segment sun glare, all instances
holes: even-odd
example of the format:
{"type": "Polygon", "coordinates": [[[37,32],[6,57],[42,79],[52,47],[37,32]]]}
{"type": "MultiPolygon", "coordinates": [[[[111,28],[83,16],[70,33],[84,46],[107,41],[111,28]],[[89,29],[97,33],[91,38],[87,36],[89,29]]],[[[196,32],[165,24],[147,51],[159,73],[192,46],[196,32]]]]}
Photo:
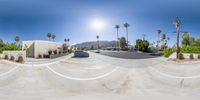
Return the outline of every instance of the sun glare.
{"type": "Polygon", "coordinates": [[[105,25],[105,23],[101,20],[99,20],[95,19],[97,20],[93,20],[91,24],[91,28],[92,27],[96,29],[102,29],[105,25]]]}

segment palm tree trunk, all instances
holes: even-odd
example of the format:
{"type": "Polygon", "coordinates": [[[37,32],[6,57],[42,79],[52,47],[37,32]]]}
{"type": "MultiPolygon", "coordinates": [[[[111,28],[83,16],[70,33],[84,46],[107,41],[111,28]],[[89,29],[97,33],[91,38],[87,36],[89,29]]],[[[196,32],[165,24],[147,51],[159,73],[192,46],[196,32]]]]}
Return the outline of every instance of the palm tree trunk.
{"type": "Polygon", "coordinates": [[[128,28],[126,28],[126,31],[127,35],[126,33],[127,37],[127,50],[128,48],[128,28]]]}
{"type": "Polygon", "coordinates": [[[180,57],[178,56],[180,52],[179,43],[179,28],[177,28],[177,43],[176,56],[177,59],[180,57]]]}
{"type": "Polygon", "coordinates": [[[99,51],[99,39],[97,39],[98,45],[98,53],[99,51]]]}
{"type": "Polygon", "coordinates": [[[117,44],[118,48],[120,48],[119,39],[118,28],[117,30],[117,44]]]}

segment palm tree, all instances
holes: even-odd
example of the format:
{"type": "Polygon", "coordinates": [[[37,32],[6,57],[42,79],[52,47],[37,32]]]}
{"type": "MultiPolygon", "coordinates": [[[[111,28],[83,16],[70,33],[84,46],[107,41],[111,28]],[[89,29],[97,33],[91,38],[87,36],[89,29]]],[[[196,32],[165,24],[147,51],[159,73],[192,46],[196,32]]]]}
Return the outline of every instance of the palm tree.
{"type": "Polygon", "coordinates": [[[158,47],[159,47],[160,37],[160,35],[162,31],[159,29],[157,30],[156,30],[158,35],[157,46],[158,47]]]}
{"type": "Polygon", "coordinates": [[[15,39],[14,39],[17,44],[20,40],[20,37],[19,36],[15,36],[15,39]]]}
{"type": "Polygon", "coordinates": [[[162,39],[161,37],[162,45],[163,46],[161,46],[163,50],[166,48],[166,40],[167,42],[166,38],[166,34],[162,34],[162,39]]]}
{"type": "Polygon", "coordinates": [[[189,32],[183,32],[182,41],[182,45],[188,46],[190,43],[190,37],[189,32]]]}
{"type": "Polygon", "coordinates": [[[96,38],[97,38],[98,48],[98,53],[99,51],[99,35],[97,35],[96,38]]]}
{"type": "Polygon", "coordinates": [[[47,36],[49,39],[50,40],[52,36],[52,33],[48,33],[47,36]]]}
{"type": "Polygon", "coordinates": [[[124,26],[126,29],[127,41],[127,49],[128,47],[128,28],[130,25],[126,22],[125,24],[124,22],[124,26]]]}
{"type": "Polygon", "coordinates": [[[162,38],[161,40],[163,43],[166,39],[166,34],[162,34],[162,38]]]}
{"type": "Polygon", "coordinates": [[[119,42],[119,36],[118,31],[120,27],[119,25],[115,25],[115,27],[117,30],[117,43],[118,47],[120,47],[119,42]]]}
{"type": "Polygon", "coordinates": [[[170,37],[167,37],[166,42],[167,45],[170,39],[170,37]]]}
{"type": "Polygon", "coordinates": [[[67,41],[69,45],[69,43],[70,39],[68,37],[67,41]]]}
{"type": "Polygon", "coordinates": [[[66,37],[64,40],[65,44],[67,41],[66,37]]]}
{"type": "Polygon", "coordinates": [[[65,38],[64,41],[66,45],[68,43],[69,44],[70,39],[68,38],[69,39],[65,38]]]}
{"type": "Polygon", "coordinates": [[[180,52],[179,42],[179,38],[180,30],[181,22],[178,16],[175,20],[175,21],[174,25],[175,23],[176,33],[177,43],[176,48],[177,46],[176,51],[176,57],[178,60],[179,56],[178,56],[180,52]]]}
{"type": "Polygon", "coordinates": [[[53,42],[56,37],[55,33],[54,35],[53,33],[51,37],[53,40],[53,42]]]}
{"type": "Polygon", "coordinates": [[[143,40],[145,40],[146,35],[144,34],[142,34],[143,40]]]}

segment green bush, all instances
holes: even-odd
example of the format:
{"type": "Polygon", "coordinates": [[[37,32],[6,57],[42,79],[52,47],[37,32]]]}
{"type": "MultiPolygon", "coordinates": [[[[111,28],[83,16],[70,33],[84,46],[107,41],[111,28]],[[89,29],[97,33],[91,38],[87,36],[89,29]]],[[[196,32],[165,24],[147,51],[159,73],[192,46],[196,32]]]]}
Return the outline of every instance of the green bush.
{"type": "Polygon", "coordinates": [[[197,57],[197,59],[200,59],[200,53],[197,57]]]}
{"type": "Polygon", "coordinates": [[[15,60],[15,57],[13,56],[11,56],[10,60],[13,61],[15,60]]]}
{"type": "Polygon", "coordinates": [[[55,50],[52,52],[56,55],[57,54],[57,50],[55,50]]]}
{"type": "Polygon", "coordinates": [[[20,50],[20,47],[17,45],[13,43],[9,44],[10,43],[4,44],[6,43],[0,43],[0,53],[1,53],[5,50],[20,50]]]}
{"type": "Polygon", "coordinates": [[[148,51],[149,43],[149,42],[145,40],[138,39],[137,38],[135,47],[140,51],[147,52],[148,51]]]}
{"type": "Polygon", "coordinates": [[[182,60],[185,59],[182,53],[179,53],[178,55],[178,59],[182,60]]]}
{"type": "Polygon", "coordinates": [[[181,53],[200,53],[200,46],[190,46],[188,47],[181,47],[181,53]]]}
{"type": "Polygon", "coordinates": [[[8,55],[5,55],[5,59],[8,60],[9,59],[8,55]]]}
{"type": "Polygon", "coordinates": [[[24,61],[23,57],[21,56],[18,57],[18,62],[21,63],[25,62],[24,61]]]}
{"type": "Polygon", "coordinates": [[[42,55],[40,54],[39,53],[38,58],[42,58],[42,55]]]}
{"type": "Polygon", "coordinates": [[[194,59],[194,55],[192,54],[191,53],[189,57],[191,58],[189,59],[194,59]]]}
{"type": "Polygon", "coordinates": [[[52,50],[49,50],[48,53],[50,56],[52,54],[52,50]]]}
{"type": "Polygon", "coordinates": [[[175,50],[171,48],[167,48],[165,49],[164,50],[164,57],[169,57],[174,51],[175,50]]]}

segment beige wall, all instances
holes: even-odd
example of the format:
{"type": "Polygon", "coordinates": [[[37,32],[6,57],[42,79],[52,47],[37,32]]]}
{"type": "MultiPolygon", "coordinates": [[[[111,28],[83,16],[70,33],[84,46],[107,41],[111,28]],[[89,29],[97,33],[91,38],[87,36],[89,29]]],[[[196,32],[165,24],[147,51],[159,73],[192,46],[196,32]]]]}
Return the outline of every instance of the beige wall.
{"type": "Polygon", "coordinates": [[[22,50],[25,50],[27,55],[26,56],[30,57],[34,57],[34,41],[23,41],[22,44],[22,50]]]}
{"type": "Polygon", "coordinates": [[[26,52],[24,51],[3,51],[3,58],[4,58],[6,54],[7,56],[8,54],[9,60],[11,56],[14,56],[16,61],[20,55],[21,56],[22,56],[25,62],[26,58],[26,52]]]}
{"type": "Polygon", "coordinates": [[[23,44],[22,48],[24,49],[25,48],[25,44],[28,45],[28,51],[27,53],[29,57],[33,57],[37,58],[39,54],[43,55],[44,54],[48,54],[48,51],[51,50],[55,50],[59,51],[60,50],[62,52],[63,51],[62,44],[60,43],[48,41],[36,40],[32,41],[24,41],[23,44]],[[58,49],[59,47],[60,49],[58,49]]]}

